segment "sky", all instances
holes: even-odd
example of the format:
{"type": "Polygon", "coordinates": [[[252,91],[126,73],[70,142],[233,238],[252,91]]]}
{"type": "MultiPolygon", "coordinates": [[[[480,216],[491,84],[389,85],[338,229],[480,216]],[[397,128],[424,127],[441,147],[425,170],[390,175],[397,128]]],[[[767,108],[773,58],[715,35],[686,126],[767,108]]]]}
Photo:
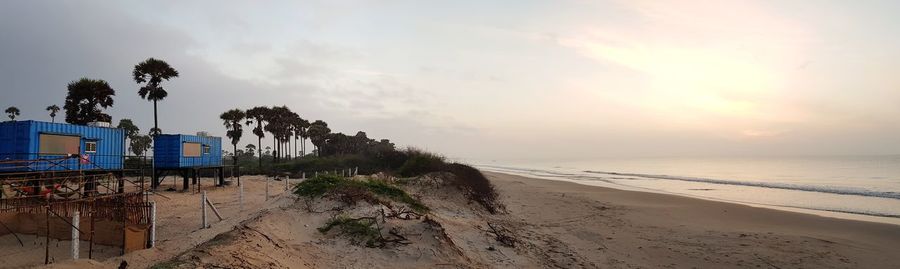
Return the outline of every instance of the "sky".
{"type": "MultiPolygon", "coordinates": [[[[170,96],[159,104],[160,128],[167,133],[193,133],[204,130],[223,137],[225,130],[217,115],[228,109],[285,104],[307,120],[326,120],[333,131],[354,134],[362,129],[372,138],[388,138],[401,147],[412,146],[473,162],[528,160],[579,160],[595,158],[657,156],[735,156],[900,154],[900,16],[900,1],[582,1],[335,1],[2,1],[0,9],[0,107],[17,106],[23,111],[20,119],[49,120],[45,106],[63,103],[67,84],[82,77],[107,80],[116,91],[114,106],[108,110],[115,120],[131,117],[145,133],[152,127],[152,104],[140,98],[130,74],[134,65],[150,56],[167,61],[182,75],[164,84],[170,96]]],[[[257,141],[247,131],[239,146],[257,141]]]]}

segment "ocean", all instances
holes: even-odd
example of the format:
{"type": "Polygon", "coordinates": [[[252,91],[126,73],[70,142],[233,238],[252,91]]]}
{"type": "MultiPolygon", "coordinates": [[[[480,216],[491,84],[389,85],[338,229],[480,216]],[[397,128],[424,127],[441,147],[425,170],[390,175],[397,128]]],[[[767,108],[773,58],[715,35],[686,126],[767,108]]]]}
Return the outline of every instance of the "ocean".
{"type": "Polygon", "coordinates": [[[481,169],[545,179],[570,181],[583,184],[623,189],[664,193],[814,214],[833,217],[889,223],[900,225],[900,155],[893,156],[860,156],[733,158],[612,158],[578,161],[504,162],[494,161],[475,165],[481,169]]]}

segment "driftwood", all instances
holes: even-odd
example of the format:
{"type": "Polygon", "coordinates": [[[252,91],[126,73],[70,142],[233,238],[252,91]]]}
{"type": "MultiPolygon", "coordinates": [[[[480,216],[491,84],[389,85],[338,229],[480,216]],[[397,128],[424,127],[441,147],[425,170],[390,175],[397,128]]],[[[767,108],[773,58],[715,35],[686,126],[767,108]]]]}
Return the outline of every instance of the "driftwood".
{"type": "Polygon", "coordinates": [[[495,240],[508,247],[514,247],[517,241],[511,234],[513,233],[501,225],[488,222],[488,227],[491,228],[489,232],[495,235],[495,240]]]}

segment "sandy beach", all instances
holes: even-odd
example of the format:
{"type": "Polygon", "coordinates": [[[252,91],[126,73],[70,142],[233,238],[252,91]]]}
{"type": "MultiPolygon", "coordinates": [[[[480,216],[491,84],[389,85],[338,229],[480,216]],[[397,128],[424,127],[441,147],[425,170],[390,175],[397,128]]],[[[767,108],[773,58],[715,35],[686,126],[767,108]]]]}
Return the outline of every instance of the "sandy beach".
{"type": "MultiPolygon", "coordinates": [[[[416,268],[433,267],[456,268],[900,268],[900,258],[890,255],[900,247],[900,226],[823,217],[663,194],[629,191],[487,172],[488,178],[496,185],[507,212],[500,214],[489,214],[457,193],[442,187],[411,185],[406,188],[431,208],[429,220],[386,220],[384,227],[405,236],[406,243],[380,248],[366,248],[339,236],[322,234],[315,229],[337,214],[364,215],[383,210],[380,206],[360,205],[338,212],[332,210],[336,203],[324,201],[305,201],[282,195],[267,202],[255,198],[248,212],[235,214],[228,187],[217,191],[227,220],[213,223],[211,229],[197,230],[195,217],[163,215],[159,246],[99,262],[81,260],[56,263],[52,268],[115,268],[125,259],[133,269],[157,265],[163,268],[416,268]],[[511,247],[496,240],[497,228],[516,241],[511,247]]],[[[246,177],[246,183],[257,194],[264,185],[259,177],[246,177]]],[[[173,203],[174,208],[191,208],[188,204],[173,203]]]]}
{"type": "Polygon", "coordinates": [[[569,250],[601,267],[613,268],[900,268],[900,257],[891,254],[900,248],[900,226],[823,217],[671,195],[620,190],[565,182],[536,179],[497,173],[486,173],[499,188],[512,218],[524,221],[536,232],[552,236],[565,243],[569,250]]]}

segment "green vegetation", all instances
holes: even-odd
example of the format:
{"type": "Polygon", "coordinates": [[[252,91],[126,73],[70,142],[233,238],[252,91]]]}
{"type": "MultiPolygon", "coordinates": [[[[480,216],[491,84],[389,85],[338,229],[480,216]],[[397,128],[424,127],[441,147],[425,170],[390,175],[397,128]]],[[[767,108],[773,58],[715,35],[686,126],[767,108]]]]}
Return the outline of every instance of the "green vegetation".
{"type": "Polygon", "coordinates": [[[384,244],[384,240],[377,225],[375,218],[351,218],[344,216],[337,216],[337,217],[330,219],[324,226],[317,228],[318,232],[325,234],[335,228],[339,230],[341,235],[347,236],[354,240],[354,243],[358,244],[365,243],[365,247],[378,247],[384,244]]]}
{"type": "Polygon", "coordinates": [[[420,213],[429,211],[428,207],[417,200],[401,189],[384,182],[372,180],[361,181],[349,179],[334,175],[320,175],[304,181],[296,186],[294,193],[300,196],[314,198],[330,195],[349,204],[362,200],[372,203],[379,203],[381,198],[406,204],[413,210],[420,213]]]}
{"type": "Polygon", "coordinates": [[[445,161],[444,157],[431,153],[415,149],[409,149],[404,153],[407,157],[406,161],[399,168],[397,172],[400,176],[411,177],[426,174],[428,173],[442,171],[445,165],[445,161]]]}
{"type": "Polygon", "coordinates": [[[503,206],[498,200],[498,195],[492,183],[477,169],[470,166],[458,163],[450,163],[445,166],[445,170],[453,174],[454,178],[453,184],[465,191],[470,200],[473,200],[481,205],[492,214],[494,214],[501,210],[503,206]]]}

